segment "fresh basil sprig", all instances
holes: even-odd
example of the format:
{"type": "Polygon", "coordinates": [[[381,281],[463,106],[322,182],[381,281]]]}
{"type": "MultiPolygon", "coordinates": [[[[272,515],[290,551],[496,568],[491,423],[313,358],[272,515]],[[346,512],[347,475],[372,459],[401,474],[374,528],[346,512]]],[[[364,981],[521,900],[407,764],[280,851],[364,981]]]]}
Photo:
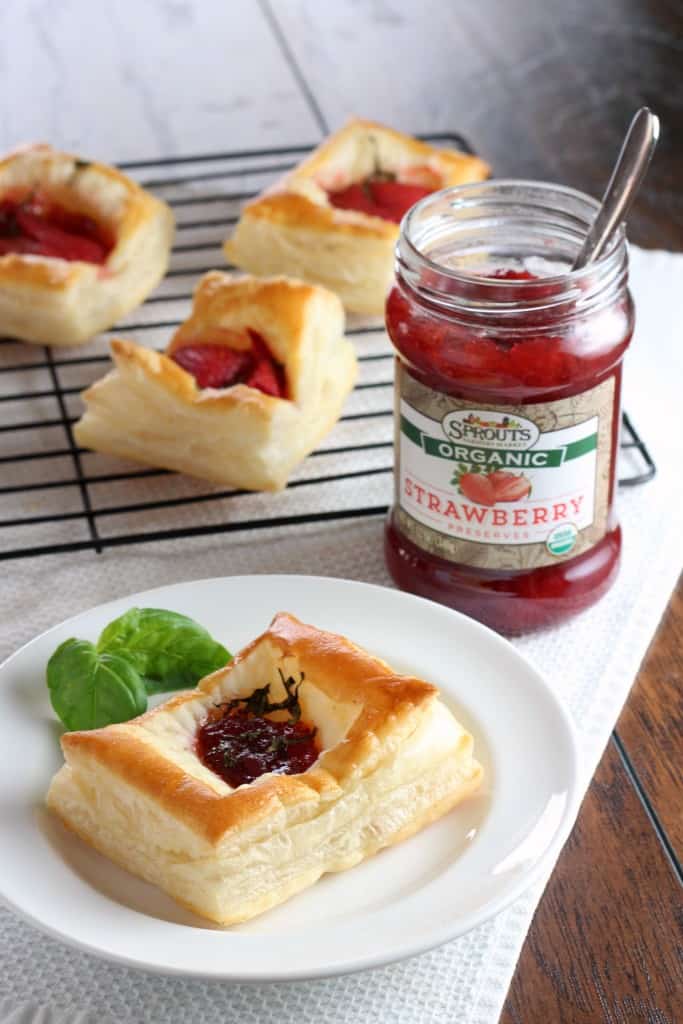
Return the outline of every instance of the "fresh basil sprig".
{"type": "Polygon", "coordinates": [[[133,608],[105,627],[98,641],[98,650],[122,656],[136,669],[144,680],[147,692],[151,694],[194,687],[201,678],[226,664],[231,659],[228,651],[211,637],[207,630],[191,619],[178,613],[161,609],[145,609],[133,608]]]}
{"type": "Polygon", "coordinates": [[[144,684],[136,669],[120,656],[100,652],[88,641],[71,638],[60,645],[49,660],[47,667],[47,683],[53,708],[68,730],[87,730],[130,719],[144,712],[147,707],[147,695],[144,684]]]}
{"type": "Polygon", "coordinates": [[[128,720],[144,712],[147,707],[147,695],[193,687],[204,676],[228,663],[232,656],[203,627],[186,616],[166,610],[132,608],[103,629],[96,646],[88,641],[69,639],[59,646],[47,664],[47,682],[53,708],[68,730],[90,729],[128,720]]]}

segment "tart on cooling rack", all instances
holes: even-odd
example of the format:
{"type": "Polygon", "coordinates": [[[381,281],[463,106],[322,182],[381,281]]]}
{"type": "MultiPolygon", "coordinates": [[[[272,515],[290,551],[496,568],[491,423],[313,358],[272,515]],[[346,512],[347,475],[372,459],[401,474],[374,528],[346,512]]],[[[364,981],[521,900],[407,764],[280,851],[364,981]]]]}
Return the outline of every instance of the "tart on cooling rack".
{"type": "Polygon", "coordinates": [[[116,169],[57,151],[46,145],[36,145],[14,151],[0,161],[0,334],[46,345],[79,345],[140,304],[165,275],[175,226],[170,208],[116,169]]]}
{"type": "Polygon", "coordinates": [[[398,236],[398,225],[404,213],[423,196],[442,188],[486,178],[490,168],[479,158],[453,149],[441,149],[372,122],[355,119],[329,138],[280,182],[245,206],[233,235],[223,246],[227,259],[244,270],[258,274],[286,273],[327,286],[339,295],[348,311],[372,315],[381,314],[392,276],[394,246],[398,236]]]}
{"type": "Polygon", "coordinates": [[[319,630],[281,612],[266,632],[239,654],[229,666],[203,679],[196,689],[176,697],[130,723],[63,735],[62,745],[66,763],[52,780],[47,803],[75,833],[124,868],[156,885],[196,913],[224,925],[249,920],[313,884],[323,873],[349,869],[384,847],[402,841],[447,812],[480,786],[483,771],[473,756],[473,739],[438,698],[438,689],[420,679],[397,675],[391,668],[341,636],[319,630]]]}
{"type": "Polygon", "coordinates": [[[208,480],[251,490],[280,490],[291,472],[338,420],[343,403],[354,384],[357,364],[352,344],[344,337],[344,313],[338,297],[325,289],[285,278],[237,278],[215,271],[207,273],[196,288],[191,316],[178,328],[164,354],[125,340],[114,340],[111,345],[115,369],[84,392],[86,411],[74,430],[79,445],[151,465],[167,468],[208,480]]]}

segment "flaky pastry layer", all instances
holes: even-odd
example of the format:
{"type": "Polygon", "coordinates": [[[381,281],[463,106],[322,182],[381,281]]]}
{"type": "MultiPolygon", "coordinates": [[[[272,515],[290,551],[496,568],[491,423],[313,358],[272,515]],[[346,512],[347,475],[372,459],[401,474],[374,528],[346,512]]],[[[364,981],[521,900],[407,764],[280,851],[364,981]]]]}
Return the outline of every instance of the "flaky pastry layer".
{"type": "Polygon", "coordinates": [[[473,757],[473,740],[438,698],[438,690],[424,681],[399,675],[345,638],[318,630],[284,613],[277,615],[269,630],[245,649],[231,665],[202,680],[197,690],[174,698],[131,723],[63,736],[66,765],[54,776],[47,803],[71,829],[117,863],[162,888],[182,904],[218,923],[231,924],[250,919],[315,882],[325,872],[346,870],[386,846],[401,841],[446,812],[479,787],[483,771],[473,757]],[[214,706],[270,682],[274,699],[279,698],[278,668],[286,675],[306,673],[300,692],[303,720],[316,726],[323,751],[309,771],[293,776],[269,774],[234,790],[201,763],[194,750],[195,733],[214,706]]]}
{"type": "Polygon", "coordinates": [[[357,364],[352,344],[344,337],[344,311],[337,297],[324,289],[284,278],[256,279],[211,272],[202,278],[195,291],[192,315],[176,331],[165,353],[154,352],[130,341],[115,339],[111,346],[115,369],[83,394],[87,409],[75,428],[75,439],[83,446],[150,465],[164,467],[215,482],[252,490],[278,490],[284,487],[292,470],[333,426],[355,381],[357,364]],[[274,397],[240,383],[223,389],[199,389],[193,377],[169,357],[184,345],[206,339],[213,344],[235,345],[235,333],[250,327],[265,338],[275,358],[284,366],[289,399],[274,397]]]}
{"type": "Polygon", "coordinates": [[[58,346],[81,344],[112,325],[123,315],[138,306],[160,281],[166,271],[174,230],[174,219],[169,207],[120,172],[104,164],[84,161],[41,144],[20,149],[0,160],[0,196],[27,193],[39,187],[67,210],[92,216],[112,234],[116,241],[104,265],[32,255],[16,254],[0,255],[0,333],[30,342],[58,346]]]}
{"type": "Polygon", "coordinates": [[[400,228],[392,222],[360,212],[335,208],[329,202],[328,193],[362,180],[378,169],[395,174],[398,180],[438,189],[486,178],[490,168],[478,157],[452,150],[438,148],[368,120],[352,119],[272,188],[246,205],[232,237],[223,245],[227,259],[240,268],[256,274],[286,273],[328,286],[340,296],[347,310],[368,315],[381,315],[393,272],[393,252],[400,228]]]}

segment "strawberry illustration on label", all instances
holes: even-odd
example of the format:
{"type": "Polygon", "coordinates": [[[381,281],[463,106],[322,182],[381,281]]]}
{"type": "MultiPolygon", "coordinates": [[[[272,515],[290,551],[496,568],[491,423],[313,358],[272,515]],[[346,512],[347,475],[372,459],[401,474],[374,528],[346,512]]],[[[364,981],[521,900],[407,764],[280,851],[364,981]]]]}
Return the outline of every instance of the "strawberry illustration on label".
{"type": "Polygon", "coordinates": [[[464,496],[475,503],[491,507],[495,505],[496,500],[494,487],[489,478],[481,474],[470,472],[460,474],[459,481],[460,490],[464,496]]]}
{"type": "Polygon", "coordinates": [[[531,490],[531,483],[527,477],[522,474],[518,476],[506,471],[495,471],[487,476],[493,487],[496,502],[514,502],[519,501],[528,496],[531,490]]]}
{"type": "Polygon", "coordinates": [[[452,483],[457,484],[463,496],[475,503],[489,507],[493,506],[500,502],[518,502],[529,496],[531,492],[531,481],[523,474],[518,475],[502,470],[493,471],[487,474],[465,466],[461,466],[454,476],[452,483]]]}

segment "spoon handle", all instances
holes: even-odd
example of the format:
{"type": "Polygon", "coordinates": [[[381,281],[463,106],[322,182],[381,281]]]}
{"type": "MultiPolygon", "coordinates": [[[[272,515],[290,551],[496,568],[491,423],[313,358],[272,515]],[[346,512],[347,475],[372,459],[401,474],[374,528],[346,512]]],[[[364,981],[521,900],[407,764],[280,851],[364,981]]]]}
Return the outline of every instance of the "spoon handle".
{"type": "Polygon", "coordinates": [[[659,136],[659,118],[646,107],[641,107],[633,117],[611,177],[604,194],[600,208],[588,232],[572,269],[577,270],[598,259],[614,231],[625,218],[644,178],[659,136]]]}

